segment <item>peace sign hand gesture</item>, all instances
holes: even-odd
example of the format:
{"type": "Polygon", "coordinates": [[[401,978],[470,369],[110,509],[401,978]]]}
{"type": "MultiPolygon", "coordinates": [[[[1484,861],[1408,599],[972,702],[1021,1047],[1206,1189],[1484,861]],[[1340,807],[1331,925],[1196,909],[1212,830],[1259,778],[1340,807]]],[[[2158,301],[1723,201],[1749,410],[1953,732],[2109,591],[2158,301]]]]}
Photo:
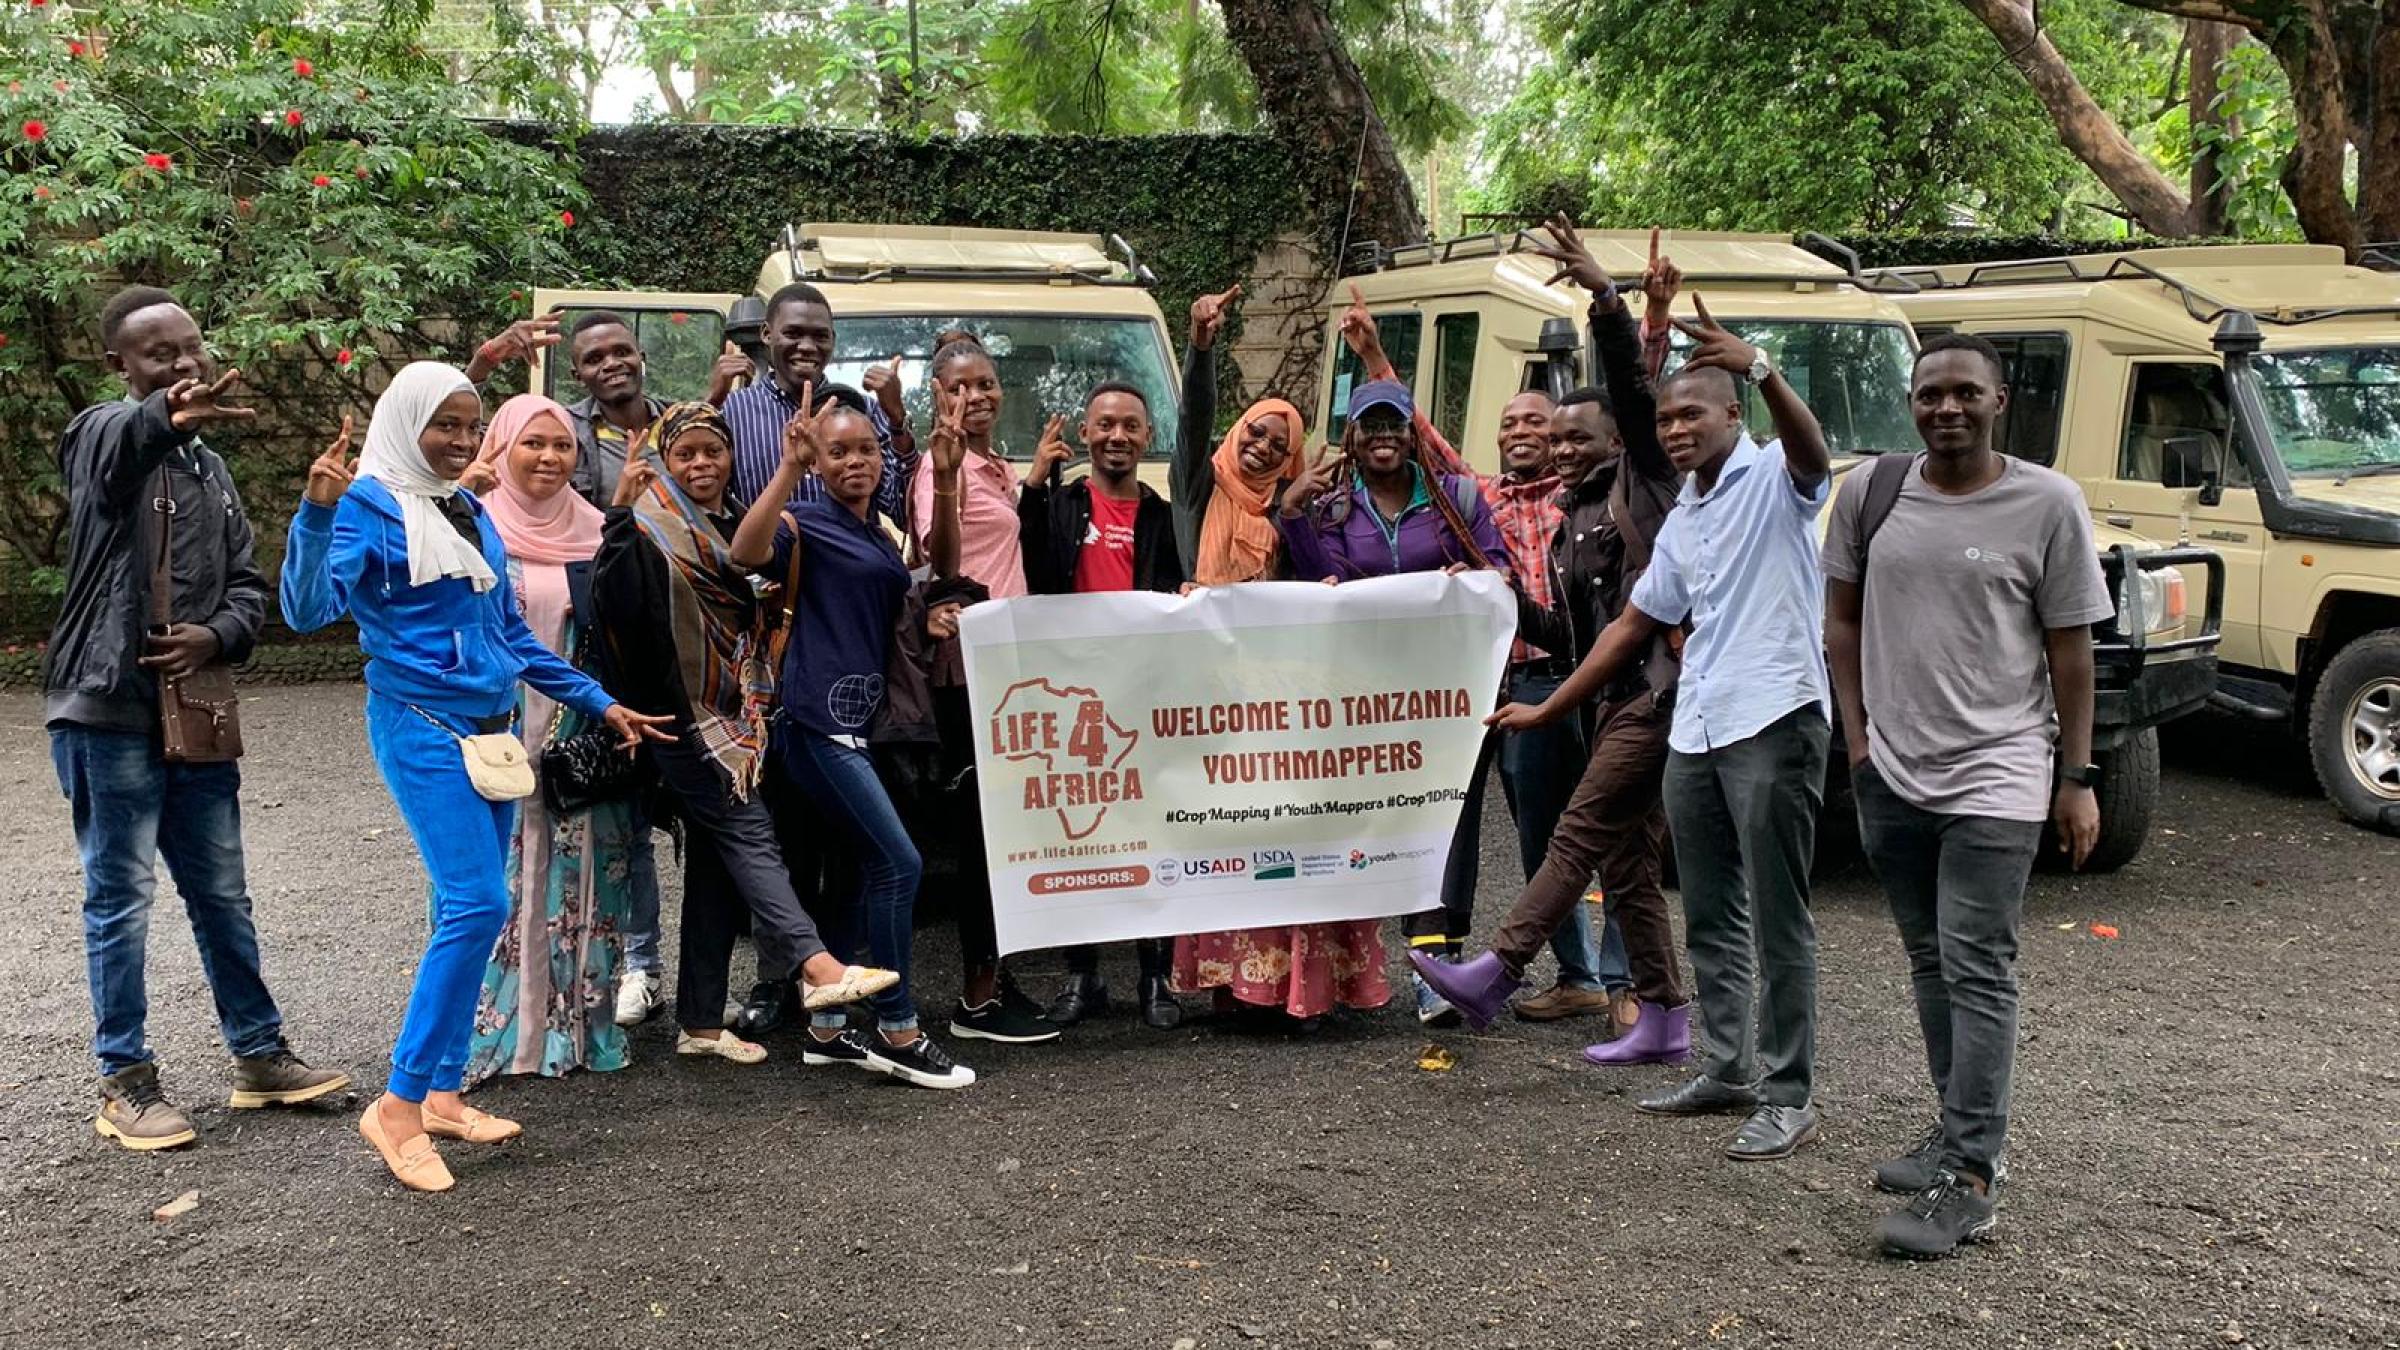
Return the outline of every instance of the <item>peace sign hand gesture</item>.
{"type": "Polygon", "coordinates": [[[241,378],[239,368],[227,370],[212,383],[190,378],[179,381],[168,390],[166,400],[170,421],[176,430],[187,432],[204,425],[252,420],[256,415],[256,409],[225,405],[219,402],[241,378]]]}
{"type": "Polygon", "coordinates": [[[1695,294],[1694,301],[1697,323],[1673,319],[1674,326],[1697,344],[1686,360],[1687,367],[1714,367],[1728,371],[1739,380],[1748,380],[1761,358],[1758,348],[1732,334],[1714,320],[1700,296],[1695,294]]]}
{"type": "Polygon", "coordinates": [[[1317,498],[1331,489],[1335,475],[1344,458],[1343,452],[1333,445],[1320,446],[1316,457],[1285,491],[1281,504],[1283,513],[1289,516],[1298,516],[1317,498]]]}
{"type": "Polygon", "coordinates": [[[1043,486],[1050,482],[1057,472],[1076,456],[1065,440],[1063,433],[1065,422],[1063,415],[1053,415],[1046,426],[1026,480],[1028,486],[1043,486]]]}
{"type": "Polygon", "coordinates": [[[797,410],[784,426],[782,469],[793,472],[795,477],[803,477],[812,472],[821,448],[819,429],[835,405],[830,399],[819,407],[815,398],[813,382],[804,382],[797,410]]]}
{"type": "Polygon", "coordinates": [[[1654,312],[1663,316],[1679,293],[1683,274],[1671,258],[1660,252],[1660,231],[1654,227],[1651,232],[1648,263],[1641,282],[1641,288],[1648,303],[1646,315],[1654,312]]]}
{"type": "Polygon", "coordinates": [[[1228,309],[1241,295],[1242,287],[1237,283],[1220,293],[1203,295],[1194,301],[1190,316],[1191,327],[1190,344],[1195,350],[1208,350],[1212,348],[1220,331],[1228,309]]]}
{"type": "Polygon", "coordinates": [[[555,314],[513,321],[501,332],[479,345],[465,369],[470,381],[480,384],[498,369],[513,362],[531,360],[535,353],[556,346],[562,341],[561,318],[555,314]]]}
{"type": "Polygon", "coordinates": [[[328,508],[336,506],[354,481],[356,464],[348,455],[352,434],[352,418],[345,413],[338,435],[322,455],[310,464],[303,499],[312,504],[328,508]]]}
{"type": "Polygon", "coordinates": [[[1588,249],[1570,218],[1563,212],[1551,216],[1543,226],[1549,237],[1547,243],[1536,237],[1530,251],[1556,265],[1557,269],[1545,284],[1554,285],[1563,280],[1571,280],[1596,298],[1607,292],[1612,283],[1609,275],[1588,249]]]}
{"type": "Polygon", "coordinates": [[[935,407],[934,423],[929,441],[929,448],[937,474],[946,477],[954,475],[963,464],[967,447],[963,424],[964,392],[950,393],[937,381],[932,384],[935,407]]]}

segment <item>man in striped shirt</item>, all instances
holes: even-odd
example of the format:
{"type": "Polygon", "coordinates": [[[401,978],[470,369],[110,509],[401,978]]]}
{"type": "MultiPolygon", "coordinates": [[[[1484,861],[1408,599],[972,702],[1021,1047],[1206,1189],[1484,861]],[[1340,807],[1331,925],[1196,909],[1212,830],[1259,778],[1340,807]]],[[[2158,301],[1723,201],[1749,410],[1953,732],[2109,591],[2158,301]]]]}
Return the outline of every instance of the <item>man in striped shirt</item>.
{"type": "MultiPolygon", "coordinates": [[[[734,438],[733,489],[745,503],[753,502],[774,476],[781,459],[784,427],[799,410],[802,387],[824,388],[835,345],[833,317],[823,292],[808,283],[795,282],[778,289],[768,303],[763,337],[768,351],[768,377],[727,397],[721,410],[734,438]]],[[[875,511],[903,531],[907,530],[908,494],[919,456],[899,400],[899,382],[885,379],[866,403],[885,466],[874,500],[875,511]]],[[[802,480],[794,500],[815,500],[823,486],[813,473],[802,480]]]]}

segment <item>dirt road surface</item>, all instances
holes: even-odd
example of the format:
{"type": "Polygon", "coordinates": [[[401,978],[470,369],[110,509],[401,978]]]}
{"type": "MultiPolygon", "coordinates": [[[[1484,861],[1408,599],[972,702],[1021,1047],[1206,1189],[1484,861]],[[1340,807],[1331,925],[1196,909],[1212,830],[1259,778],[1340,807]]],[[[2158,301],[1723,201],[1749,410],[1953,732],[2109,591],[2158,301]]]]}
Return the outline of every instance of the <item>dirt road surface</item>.
{"type": "MultiPolygon", "coordinates": [[[[194,1110],[202,1141],[176,1153],[135,1157],[95,1138],[76,860],[33,698],[0,696],[0,1007],[0,1346],[1125,1347],[2389,1346],[2400,1343],[2400,843],[2343,826],[2316,796],[2297,755],[2247,729],[2209,721],[2175,729],[2160,834],[2136,865],[2112,878],[2039,877],[2028,909],[2013,1171],[1996,1242],[1942,1264],[1896,1265],[1873,1254],[1868,1169],[1932,1117],[1898,943],[1872,880],[1854,869],[1821,885],[1823,1140],[1786,1164],[1736,1165],[1721,1155],[1732,1121],[1643,1118],[1630,1100],[1673,1074],[1586,1068],[1579,1023],[1426,1034],[1402,1008],[1337,1020],[1312,1039],[1239,1034],[1200,1018],[1162,1035],[1119,1015],[1050,1047],[957,1046],[983,1080],[964,1093],[927,1093],[837,1068],[806,1070],[787,1039],[760,1068],[676,1062],[664,1021],[643,1028],[626,1072],[495,1086],[478,1099],[527,1123],[527,1138],[503,1149],[447,1149],[461,1186],[447,1197],[403,1194],[355,1135],[352,1111],[229,1112],[209,999],[166,882],[151,934],[150,1035],[175,1098],[194,1110]],[[1431,1040],[1457,1052],[1450,1072],[1416,1067],[1431,1040]],[[198,1206],[163,1222],[152,1211],[194,1189],[198,1206]]],[[[378,1087],[424,928],[421,872],[367,758],[356,686],[256,691],[245,797],[250,874],[271,979],[298,1049],[378,1087]]],[[[1513,897],[1514,844],[1496,793],[1485,831],[1484,926],[1513,897]]],[[[920,937],[922,1002],[947,1007],[958,967],[946,929],[920,937]]],[[[1045,996],[1059,966],[1032,958],[1026,982],[1045,996]]]]}

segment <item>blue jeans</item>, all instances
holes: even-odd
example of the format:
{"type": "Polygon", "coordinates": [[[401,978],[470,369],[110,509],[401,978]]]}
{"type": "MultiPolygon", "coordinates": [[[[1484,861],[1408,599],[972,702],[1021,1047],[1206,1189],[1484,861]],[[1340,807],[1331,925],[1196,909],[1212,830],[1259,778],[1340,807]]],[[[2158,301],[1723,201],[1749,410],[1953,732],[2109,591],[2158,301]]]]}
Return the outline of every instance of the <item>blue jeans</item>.
{"type": "Polygon", "coordinates": [[[628,850],[630,913],[623,933],[626,969],[629,973],[658,974],[663,967],[660,951],[660,896],[652,834],[651,808],[646,794],[637,794],[632,801],[628,850]]]}
{"type": "Polygon", "coordinates": [[[388,1090],[401,1099],[420,1103],[429,1091],[458,1091],[462,1085],[483,973],[512,907],[504,872],[515,820],[514,802],[491,802],[477,793],[467,777],[457,738],[475,731],[467,720],[440,713],[424,714],[403,701],[371,693],[367,707],[368,738],[380,773],[415,842],[430,881],[431,936],[419,966],[393,1054],[388,1090]]]}
{"type": "MultiPolygon", "coordinates": [[[[860,928],[873,963],[900,973],[900,983],[873,998],[879,1027],[886,1032],[912,1031],[918,1022],[910,984],[914,905],[923,863],[866,752],[787,724],[775,738],[784,772],[846,835],[858,854],[859,892],[851,907],[828,906],[821,929],[829,950],[846,962],[855,962],[860,928]]],[[[841,1026],[845,1019],[838,1011],[811,1018],[819,1026],[841,1026]]]]}
{"type": "Polygon", "coordinates": [[[282,1017],[261,976],[259,949],[246,885],[238,800],[240,781],[237,764],[168,764],[150,735],[62,723],[50,728],[54,766],[71,811],[85,882],[83,910],[88,983],[95,1017],[93,1048],[103,1074],[111,1075],[153,1058],[144,1036],[147,1007],[144,965],[157,858],[163,856],[187,911],[226,1045],[237,1058],[268,1054],[281,1044],[282,1017]]]}
{"type": "MultiPolygon", "coordinates": [[[[1521,860],[1528,880],[1540,869],[1557,823],[1585,771],[1589,758],[1578,718],[1569,717],[1533,730],[1503,734],[1498,754],[1501,781],[1519,836],[1521,860]]],[[[1632,984],[1622,937],[1613,914],[1603,914],[1601,941],[1595,949],[1589,905],[1577,903],[1551,937],[1550,945],[1558,964],[1560,984],[1570,988],[1624,990],[1632,984]]],[[[1511,672],[1509,700],[1537,705],[1550,697],[1561,681],[1555,676],[1511,672]]]]}

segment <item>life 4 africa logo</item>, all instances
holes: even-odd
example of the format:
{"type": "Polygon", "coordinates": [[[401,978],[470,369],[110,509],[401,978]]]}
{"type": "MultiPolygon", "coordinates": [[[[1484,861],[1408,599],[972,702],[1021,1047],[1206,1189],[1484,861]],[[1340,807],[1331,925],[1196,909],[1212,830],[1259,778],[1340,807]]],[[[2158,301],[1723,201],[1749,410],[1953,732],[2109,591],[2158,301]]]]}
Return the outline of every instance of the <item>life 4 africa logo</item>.
{"type": "Polygon", "coordinates": [[[1068,840],[1085,839],[1098,829],[1112,804],[1143,800],[1140,770],[1126,763],[1140,737],[1113,721],[1095,690],[1077,687],[1062,687],[1038,676],[1018,682],[1006,690],[991,716],[988,747],[995,758],[1018,769],[1021,805],[1028,812],[1053,811],[1068,840]]]}

